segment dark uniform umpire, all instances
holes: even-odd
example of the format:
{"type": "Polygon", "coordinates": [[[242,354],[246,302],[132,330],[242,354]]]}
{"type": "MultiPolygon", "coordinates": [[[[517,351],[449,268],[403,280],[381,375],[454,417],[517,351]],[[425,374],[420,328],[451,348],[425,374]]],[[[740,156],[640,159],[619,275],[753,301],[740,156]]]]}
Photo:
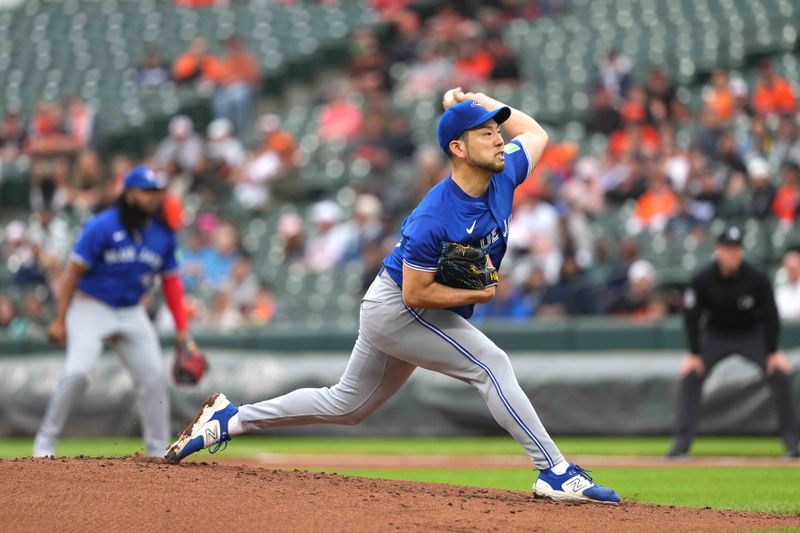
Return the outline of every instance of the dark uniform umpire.
{"type": "Polygon", "coordinates": [[[679,390],[677,431],[669,456],[678,457],[687,455],[694,436],[699,413],[702,385],[705,378],[719,361],[732,354],[739,354],[755,363],[761,368],[770,387],[777,407],[780,431],[789,456],[798,458],[798,426],[792,403],[789,363],[784,353],[777,349],[780,325],[772,285],[767,276],[742,259],[742,229],[730,225],[718,236],[715,261],[696,273],[684,297],[684,314],[690,353],[683,362],[679,390]]]}

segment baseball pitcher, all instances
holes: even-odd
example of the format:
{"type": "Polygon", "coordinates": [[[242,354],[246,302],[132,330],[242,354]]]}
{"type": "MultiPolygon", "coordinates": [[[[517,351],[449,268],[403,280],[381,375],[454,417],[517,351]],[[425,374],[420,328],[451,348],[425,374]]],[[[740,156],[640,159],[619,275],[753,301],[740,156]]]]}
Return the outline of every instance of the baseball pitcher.
{"type": "Polygon", "coordinates": [[[524,181],[542,156],[549,136],[533,118],[480,93],[464,93],[458,88],[445,94],[445,111],[438,124],[438,144],[452,161],[452,174],[434,187],[401,226],[401,238],[361,302],[359,335],[345,371],[338,384],[330,388],[301,389],[274,399],[237,408],[218,392],[209,397],[194,420],[167,451],[166,460],[175,462],[207,446],[214,453],[234,435],[267,428],[318,423],[355,424],[365,419],[397,391],[419,366],[472,384],[483,397],[496,421],[518,441],[540,472],[533,488],[536,495],[567,501],[586,501],[615,504],[621,500],[615,491],[594,483],[584,469],[567,462],[541,423],[531,403],[518,384],[507,354],[468,321],[475,305],[493,299],[498,281],[496,270],[506,252],[514,189],[524,181]],[[500,125],[512,140],[505,145],[500,125]]]}
{"type": "Polygon", "coordinates": [[[34,457],[54,456],[57,439],[62,432],[73,404],[82,396],[88,386],[88,374],[101,355],[104,341],[108,341],[123,360],[135,383],[146,451],[150,456],[161,456],[168,441],[169,428],[168,423],[169,403],[166,373],[156,332],[140,301],[158,274],[161,278],[165,299],[174,317],[179,345],[184,352],[197,353],[196,347],[188,332],[183,300],[183,288],[177,270],[175,234],[156,215],[160,210],[164,192],[159,176],[152,169],[136,166],[124,179],[124,192],[113,206],[99,213],[87,222],[73,249],[60,292],[56,316],[48,330],[50,341],[66,345],[66,358],[57,387],[50,399],[34,444],[34,457]]]}

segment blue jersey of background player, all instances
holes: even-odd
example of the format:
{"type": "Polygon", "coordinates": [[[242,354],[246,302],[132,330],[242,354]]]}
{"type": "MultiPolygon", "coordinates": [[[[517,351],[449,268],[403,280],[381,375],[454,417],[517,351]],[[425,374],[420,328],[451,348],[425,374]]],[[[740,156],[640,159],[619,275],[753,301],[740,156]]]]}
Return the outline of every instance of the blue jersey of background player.
{"type": "MultiPolygon", "coordinates": [[[[176,258],[176,238],[174,233],[156,217],[141,228],[136,218],[145,218],[148,207],[122,207],[118,203],[95,216],[85,225],[71,255],[71,260],[86,269],[78,283],[79,290],[114,307],[124,307],[138,304],[144,294],[151,288],[155,275],[168,275],[177,271],[178,265],[176,258]]],[[[149,200],[149,193],[142,191],[143,199],[149,200]]],[[[150,170],[143,170],[143,176],[154,173],[150,170]]],[[[154,196],[154,202],[158,202],[160,197],[154,196]]]]}
{"type": "MultiPolygon", "coordinates": [[[[431,190],[401,226],[401,238],[393,252],[384,261],[384,266],[392,278],[399,286],[403,287],[403,267],[419,272],[436,273],[441,242],[456,242],[482,248],[489,254],[492,264],[499,269],[506,249],[514,192],[515,188],[525,180],[532,170],[531,161],[528,150],[536,150],[536,160],[541,155],[537,147],[526,148],[524,136],[519,136],[503,147],[501,137],[496,135],[497,124],[506,120],[509,115],[508,108],[497,109],[493,117],[496,121],[489,121],[479,128],[479,140],[486,134],[491,151],[487,156],[486,169],[493,173],[488,182],[488,189],[475,196],[469,195],[458,182],[458,178],[451,175],[435,186],[431,190]]],[[[453,311],[466,318],[472,316],[474,304],[451,307],[453,311]]],[[[460,111],[484,115],[480,106],[462,105],[460,111]]],[[[449,148],[441,147],[449,154],[449,148]]],[[[443,121],[445,129],[449,126],[443,121]]]]}

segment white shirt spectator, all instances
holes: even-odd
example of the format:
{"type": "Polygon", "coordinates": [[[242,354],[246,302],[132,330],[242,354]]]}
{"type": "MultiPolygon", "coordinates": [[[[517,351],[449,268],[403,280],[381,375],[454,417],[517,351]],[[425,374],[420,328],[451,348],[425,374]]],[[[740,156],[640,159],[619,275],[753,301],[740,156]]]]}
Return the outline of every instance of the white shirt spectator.
{"type": "Polygon", "coordinates": [[[782,320],[796,320],[800,319],[800,252],[794,251],[789,251],[784,255],[782,268],[777,275],[778,280],[775,287],[775,297],[779,315],[782,320]]]}
{"type": "Polygon", "coordinates": [[[350,244],[356,237],[355,226],[351,224],[344,224],[340,222],[342,215],[340,207],[331,200],[323,200],[312,207],[310,217],[311,221],[316,227],[316,232],[309,240],[306,250],[305,264],[310,270],[319,272],[330,269],[339,262],[345,254],[350,244]]]}
{"type": "Polygon", "coordinates": [[[244,165],[239,179],[234,188],[234,196],[241,205],[250,209],[256,209],[264,207],[270,200],[269,184],[279,178],[283,168],[279,156],[274,152],[266,150],[256,155],[244,165]]]}

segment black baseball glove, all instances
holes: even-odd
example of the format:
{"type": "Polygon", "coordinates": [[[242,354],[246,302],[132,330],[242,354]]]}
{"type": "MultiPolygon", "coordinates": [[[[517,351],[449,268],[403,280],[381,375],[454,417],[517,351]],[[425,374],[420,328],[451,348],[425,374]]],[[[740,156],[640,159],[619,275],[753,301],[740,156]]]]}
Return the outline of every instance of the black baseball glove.
{"type": "Polygon", "coordinates": [[[497,285],[499,278],[496,269],[488,264],[486,252],[482,249],[451,242],[442,242],[435,281],[450,287],[477,290],[497,285]]]}
{"type": "Polygon", "coordinates": [[[186,342],[178,342],[175,349],[176,355],[173,367],[173,376],[176,384],[183,385],[192,385],[197,384],[204,375],[208,368],[208,363],[204,353],[193,344],[191,346],[186,342]]]}

